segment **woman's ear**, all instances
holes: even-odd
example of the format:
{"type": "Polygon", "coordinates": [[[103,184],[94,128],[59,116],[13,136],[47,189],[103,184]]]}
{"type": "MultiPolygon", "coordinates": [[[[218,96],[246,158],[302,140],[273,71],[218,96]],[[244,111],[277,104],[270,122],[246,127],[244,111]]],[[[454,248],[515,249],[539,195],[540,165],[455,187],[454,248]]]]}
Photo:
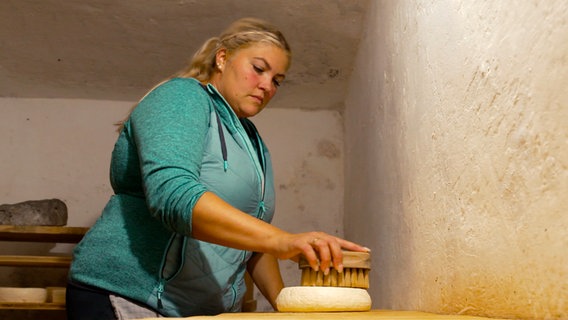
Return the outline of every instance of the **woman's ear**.
{"type": "Polygon", "coordinates": [[[222,48],[218,50],[216,54],[216,65],[218,70],[221,71],[223,70],[226,62],[227,57],[227,53],[226,49],[222,48]]]}

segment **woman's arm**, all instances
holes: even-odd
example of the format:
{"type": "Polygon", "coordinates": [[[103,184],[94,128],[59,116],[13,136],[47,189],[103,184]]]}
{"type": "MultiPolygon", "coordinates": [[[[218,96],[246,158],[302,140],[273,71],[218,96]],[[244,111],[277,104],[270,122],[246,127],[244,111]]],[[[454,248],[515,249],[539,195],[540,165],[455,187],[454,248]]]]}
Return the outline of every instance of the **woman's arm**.
{"type": "Polygon", "coordinates": [[[259,252],[274,252],[276,245],[276,239],[285,236],[287,233],[261,220],[251,216],[235,208],[223,200],[212,192],[205,192],[197,201],[192,213],[192,237],[204,241],[238,249],[259,252]]]}
{"type": "Polygon", "coordinates": [[[343,239],[321,232],[311,232],[295,234],[289,233],[263,221],[249,215],[233,207],[211,192],[205,192],[197,201],[192,214],[192,236],[196,239],[239,249],[270,254],[280,259],[290,259],[302,254],[314,270],[323,270],[326,274],[332,264],[339,271],[343,270],[341,249],[365,252],[369,251],[369,249],[343,239]]]}
{"type": "Polygon", "coordinates": [[[256,286],[272,306],[277,311],[276,301],[278,295],[284,286],[277,259],[273,255],[262,253],[255,253],[252,258],[248,262],[247,269],[256,286]]]}

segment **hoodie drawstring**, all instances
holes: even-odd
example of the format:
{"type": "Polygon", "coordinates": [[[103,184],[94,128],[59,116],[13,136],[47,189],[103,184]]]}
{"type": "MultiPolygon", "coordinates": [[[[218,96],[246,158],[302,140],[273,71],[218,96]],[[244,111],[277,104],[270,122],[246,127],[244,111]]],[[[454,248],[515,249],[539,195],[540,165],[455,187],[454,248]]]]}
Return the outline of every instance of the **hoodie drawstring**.
{"type": "Polygon", "coordinates": [[[224,171],[226,172],[228,168],[228,160],[226,143],[225,141],[224,134],[220,118],[217,112],[215,112],[218,128],[220,141],[222,154],[224,171]]]}

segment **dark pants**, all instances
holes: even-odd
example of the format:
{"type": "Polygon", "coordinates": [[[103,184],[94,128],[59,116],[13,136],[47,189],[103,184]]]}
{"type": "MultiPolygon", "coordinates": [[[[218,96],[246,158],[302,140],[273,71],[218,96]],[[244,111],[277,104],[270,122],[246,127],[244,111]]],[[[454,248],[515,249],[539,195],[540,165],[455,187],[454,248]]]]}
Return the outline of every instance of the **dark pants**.
{"type": "Polygon", "coordinates": [[[117,320],[115,313],[109,298],[109,294],[103,291],[92,288],[86,286],[68,283],[66,291],[66,298],[67,320],[117,320]]]}

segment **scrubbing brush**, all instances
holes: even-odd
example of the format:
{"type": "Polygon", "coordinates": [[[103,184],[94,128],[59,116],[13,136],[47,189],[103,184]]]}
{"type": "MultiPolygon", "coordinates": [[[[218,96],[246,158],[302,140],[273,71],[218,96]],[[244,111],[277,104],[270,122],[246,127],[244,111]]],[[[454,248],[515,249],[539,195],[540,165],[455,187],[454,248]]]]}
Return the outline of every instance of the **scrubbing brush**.
{"type": "Polygon", "coordinates": [[[365,289],[369,288],[369,275],[371,267],[370,258],[370,254],[365,252],[342,251],[343,255],[343,272],[339,272],[331,266],[329,274],[325,276],[323,270],[314,271],[310,266],[308,262],[305,258],[301,257],[299,261],[299,268],[302,269],[301,286],[314,286],[337,287],[361,288],[365,289]]]}
{"type": "Polygon", "coordinates": [[[344,312],[369,311],[372,303],[371,298],[366,289],[369,289],[370,254],[366,252],[343,251],[343,272],[339,272],[331,266],[328,275],[324,275],[324,270],[314,271],[305,258],[300,257],[299,267],[302,271],[301,285],[283,288],[276,299],[277,310],[281,312],[344,312]]]}

